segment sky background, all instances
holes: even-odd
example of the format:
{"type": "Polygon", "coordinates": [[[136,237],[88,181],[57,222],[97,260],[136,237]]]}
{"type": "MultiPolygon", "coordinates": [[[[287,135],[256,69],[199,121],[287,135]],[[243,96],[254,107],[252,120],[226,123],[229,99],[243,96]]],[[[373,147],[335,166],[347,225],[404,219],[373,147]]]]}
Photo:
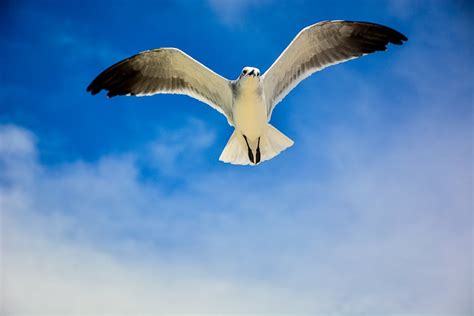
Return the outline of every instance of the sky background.
{"type": "Polygon", "coordinates": [[[473,313],[472,229],[473,141],[473,49],[474,9],[471,1],[278,1],[274,0],[142,1],[14,1],[2,1],[0,11],[0,61],[0,205],[1,213],[0,294],[2,315],[38,314],[119,315],[187,313],[295,314],[366,315],[395,314],[466,315],[473,313]],[[410,39],[404,46],[390,46],[388,50],[327,69],[305,80],[276,107],[271,123],[296,142],[294,146],[259,167],[233,166],[217,161],[232,131],[224,117],[206,105],[185,96],[161,95],[145,98],[88,96],[85,88],[97,74],[115,62],[146,49],[176,46],[223,76],[234,80],[245,65],[266,70],[301,28],[319,21],[335,19],[370,21],[394,27],[410,39]]]}

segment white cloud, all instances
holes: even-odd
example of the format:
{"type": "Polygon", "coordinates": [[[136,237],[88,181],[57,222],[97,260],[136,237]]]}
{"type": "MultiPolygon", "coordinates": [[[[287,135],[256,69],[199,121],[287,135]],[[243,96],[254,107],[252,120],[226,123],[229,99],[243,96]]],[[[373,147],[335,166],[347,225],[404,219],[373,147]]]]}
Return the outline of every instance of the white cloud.
{"type": "MultiPolygon", "coordinates": [[[[403,128],[404,132],[383,146],[374,146],[369,140],[363,149],[353,150],[366,136],[353,131],[335,132],[325,145],[333,169],[328,179],[319,177],[308,170],[305,178],[293,173],[299,169],[278,171],[285,181],[274,183],[264,168],[251,170],[234,168],[193,175],[179,192],[165,194],[160,183],[140,182],[138,158],[128,154],[109,156],[93,163],[78,162],[49,168],[37,161],[33,134],[11,124],[0,129],[2,232],[2,299],[4,312],[79,314],[183,312],[417,312],[462,313],[470,310],[471,277],[470,202],[471,179],[470,175],[469,140],[465,138],[466,126],[441,125],[442,117],[424,117],[428,124],[415,120],[403,128]],[[336,159],[346,157],[340,165],[336,159]]],[[[202,149],[212,143],[212,137],[203,137],[202,149]]],[[[306,154],[310,158],[314,150],[309,145],[306,154]]],[[[182,130],[176,135],[188,135],[189,131],[182,130]]]]}
{"type": "Polygon", "coordinates": [[[206,126],[202,121],[195,119],[190,119],[183,128],[175,130],[160,130],[157,141],[149,144],[147,149],[148,163],[165,175],[176,175],[183,172],[183,160],[193,161],[193,165],[199,164],[199,160],[202,156],[203,152],[214,144],[216,135],[214,130],[210,126],[206,126]]]}

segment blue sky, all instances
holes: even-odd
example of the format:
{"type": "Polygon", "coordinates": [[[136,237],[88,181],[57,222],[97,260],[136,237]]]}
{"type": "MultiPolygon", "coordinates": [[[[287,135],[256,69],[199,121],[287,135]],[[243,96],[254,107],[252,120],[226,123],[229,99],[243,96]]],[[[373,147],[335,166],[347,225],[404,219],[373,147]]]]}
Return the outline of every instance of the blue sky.
{"type": "Polygon", "coordinates": [[[14,1],[2,3],[0,115],[1,311],[6,314],[56,313],[61,314],[243,313],[334,314],[427,314],[466,315],[472,313],[472,256],[473,36],[473,6],[467,1],[283,1],[227,0],[179,1],[14,1]],[[84,92],[90,81],[104,68],[139,51],[160,47],[178,47],[228,79],[235,79],[245,65],[266,70],[302,27],[327,19],[363,20],[391,26],[409,37],[407,44],[327,69],[305,80],[275,109],[271,123],[295,141],[295,145],[272,160],[256,167],[237,167],[217,161],[232,131],[223,116],[204,104],[184,96],[161,95],[145,98],[106,98],[103,94],[93,97],[84,92]]]}

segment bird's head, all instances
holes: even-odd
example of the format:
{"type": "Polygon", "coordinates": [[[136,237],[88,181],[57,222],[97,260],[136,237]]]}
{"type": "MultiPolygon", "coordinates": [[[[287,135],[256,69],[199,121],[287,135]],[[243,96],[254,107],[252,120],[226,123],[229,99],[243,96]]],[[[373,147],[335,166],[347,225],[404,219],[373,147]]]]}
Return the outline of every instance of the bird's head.
{"type": "Polygon", "coordinates": [[[239,79],[242,78],[246,77],[259,78],[260,76],[260,71],[258,68],[252,67],[244,67],[240,75],[239,79]]]}

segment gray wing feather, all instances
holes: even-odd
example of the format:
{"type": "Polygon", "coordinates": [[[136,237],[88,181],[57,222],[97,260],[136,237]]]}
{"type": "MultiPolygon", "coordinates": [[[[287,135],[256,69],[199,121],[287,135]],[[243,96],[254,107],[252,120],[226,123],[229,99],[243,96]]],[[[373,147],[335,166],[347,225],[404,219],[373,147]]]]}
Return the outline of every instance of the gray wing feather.
{"type": "Polygon", "coordinates": [[[407,39],[404,35],[388,27],[372,23],[345,21],[323,21],[304,28],[294,39],[262,77],[265,96],[267,104],[267,111],[269,120],[274,108],[297,84],[315,72],[335,64],[343,62],[377,51],[384,51],[389,43],[400,45],[407,39]]]}
{"type": "Polygon", "coordinates": [[[120,95],[142,96],[158,94],[159,93],[188,95],[209,105],[224,115],[232,125],[232,90],[230,81],[222,77],[189,56],[180,50],[173,48],[161,48],[142,52],[115,64],[104,71],[92,81],[87,90],[94,95],[105,89],[109,97],[120,95]]]}

